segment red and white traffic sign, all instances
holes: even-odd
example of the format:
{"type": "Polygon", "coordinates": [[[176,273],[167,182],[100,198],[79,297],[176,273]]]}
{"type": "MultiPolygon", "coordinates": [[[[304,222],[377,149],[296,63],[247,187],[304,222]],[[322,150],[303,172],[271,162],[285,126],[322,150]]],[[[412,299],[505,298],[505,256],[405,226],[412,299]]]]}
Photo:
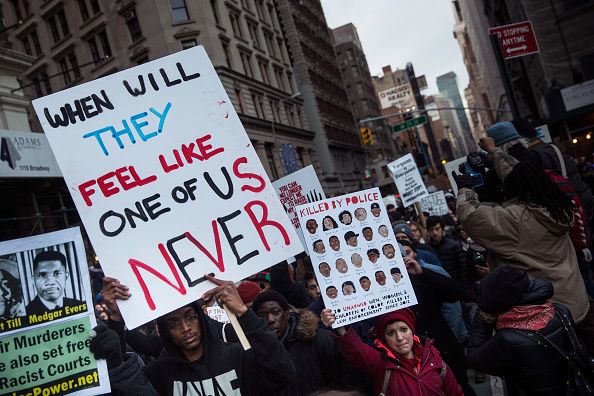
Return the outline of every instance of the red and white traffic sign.
{"type": "Polygon", "coordinates": [[[507,59],[540,52],[538,46],[531,21],[525,21],[518,23],[495,27],[489,29],[489,35],[498,35],[503,57],[507,59]]]}

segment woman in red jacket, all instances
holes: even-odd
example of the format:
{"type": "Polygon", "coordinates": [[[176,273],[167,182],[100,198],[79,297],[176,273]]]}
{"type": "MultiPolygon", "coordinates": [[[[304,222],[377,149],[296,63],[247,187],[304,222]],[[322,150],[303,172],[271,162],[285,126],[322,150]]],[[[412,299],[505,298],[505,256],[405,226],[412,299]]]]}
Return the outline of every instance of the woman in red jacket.
{"type": "MultiPolygon", "coordinates": [[[[353,330],[340,327],[335,329],[335,339],[353,368],[367,375],[372,379],[375,393],[388,396],[393,395],[427,396],[432,395],[459,396],[463,395],[462,390],[451,371],[442,359],[438,351],[432,345],[432,339],[421,340],[415,334],[415,315],[409,308],[395,311],[384,315],[377,318],[374,326],[377,337],[374,342],[375,348],[364,343],[353,330]]],[[[335,316],[330,309],[325,309],[322,313],[321,318],[325,325],[330,327],[335,320],[335,316]]]]}

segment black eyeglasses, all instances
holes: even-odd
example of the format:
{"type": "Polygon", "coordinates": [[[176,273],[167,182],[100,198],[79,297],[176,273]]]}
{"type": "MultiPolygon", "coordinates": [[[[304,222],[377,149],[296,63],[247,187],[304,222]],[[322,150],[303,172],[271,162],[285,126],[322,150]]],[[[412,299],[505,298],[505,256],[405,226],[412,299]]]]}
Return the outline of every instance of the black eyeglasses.
{"type": "Polygon", "coordinates": [[[184,322],[187,326],[190,326],[198,322],[198,315],[195,313],[186,316],[185,318],[177,320],[175,319],[170,319],[166,322],[166,326],[169,331],[181,331],[184,322]]]}

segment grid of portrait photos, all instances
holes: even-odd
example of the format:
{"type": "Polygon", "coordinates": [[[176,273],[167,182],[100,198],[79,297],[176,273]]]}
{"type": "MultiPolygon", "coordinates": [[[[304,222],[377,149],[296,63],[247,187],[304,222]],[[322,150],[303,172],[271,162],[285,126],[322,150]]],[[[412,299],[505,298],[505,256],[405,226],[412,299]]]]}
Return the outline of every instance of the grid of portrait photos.
{"type": "Polygon", "coordinates": [[[299,206],[297,210],[314,270],[326,307],[333,310],[337,319],[333,327],[341,326],[408,306],[416,304],[416,298],[396,240],[379,190],[375,188],[299,206]]]}

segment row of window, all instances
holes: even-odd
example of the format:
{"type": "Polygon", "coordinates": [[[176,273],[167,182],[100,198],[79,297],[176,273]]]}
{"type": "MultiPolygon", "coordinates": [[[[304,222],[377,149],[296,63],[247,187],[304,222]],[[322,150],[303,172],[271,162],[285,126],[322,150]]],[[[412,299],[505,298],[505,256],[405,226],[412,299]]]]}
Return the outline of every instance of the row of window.
{"type": "MultiPolygon", "coordinates": [[[[303,129],[302,114],[300,108],[286,102],[281,109],[280,100],[270,98],[266,101],[263,95],[259,93],[251,92],[251,100],[256,117],[266,120],[270,119],[269,114],[272,114],[272,121],[276,123],[282,123],[286,122],[290,126],[303,129]],[[266,108],[266,103],[268,104],[268,108],[266,108]]],[[[246,111],[243,97],[240,90],[236,90],[235,95],[239,109],[239,113],[246,114],[246,111]]]]}

